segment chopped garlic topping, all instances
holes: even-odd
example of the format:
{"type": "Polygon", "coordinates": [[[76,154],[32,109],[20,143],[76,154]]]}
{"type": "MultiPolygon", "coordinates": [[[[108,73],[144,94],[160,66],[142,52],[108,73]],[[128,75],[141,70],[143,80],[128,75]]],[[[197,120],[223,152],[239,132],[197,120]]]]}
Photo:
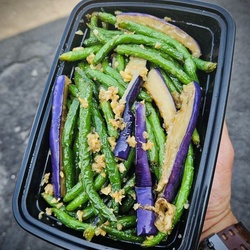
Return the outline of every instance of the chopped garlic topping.
{"type": "Polygon", "coordinates": [[[44,189],[45,193],[45,194],[52,195],[53,195],[53,185],[51,184],[47,184],[44,189]]]}
{"type": "Polygon", "coordinates": [[[38,215],[38,219],[41,220],[44,213],[42,210],[38,215]]]}
{"type": "Polygon", "coordinates": [[[124,71],[120,71],[120,73],[122,77],[125,82],[130,82],[132,79],[132,73],[128,71],[130,70],[125,69],[124,71]]]}
{"type": "Polygon", "coordinates": [[[142,148],[144,151],[151,150],[154,145],[155,144],[150,141],[147,141],[147,143],[142,143],[142,148]]]}
{"type": "Polygon", "coordinates": [[[120,163],[119,165],[118,163],[118,168],[120,173],[123,173],[126,169],[125,165],[123,164],[125,163],[120,163]]]}
{"type": "Polygon", "coordinates": [[[125,102],[121,101],[112,100],[111,103],[111,107],[114,113],[116,118],[120,118],[122,115],[125,108],[125,102]]]}
{"type": "Polygon", "coordinates": [[[134,136],[129,136],[127,140],[126,140],[130,147],[135,147],[137,142],[136,141],[134,136]]]}
{"type": "Polygon", "coordinates": [[[58,203],[56,207],[59,209],[63,206],[63,202],[59,202],[61,203],[58,203]]]}
{"type": "Polygon", "coordinates": [[[119,99],[118,92],[118,87],[117,87],[112,86],[107,89],[109,90],[106,90],[103,88],[100,89],[99,95],[99,99],[100,101],[117,100],[119,99]]]}
{"type": "Polygon", "coordinates": [[[101,173],[106,166],[105,159],[105,155],[103,154],[101,155],[97,155],[94,159],[94,161],[92,165],[92,170],[98,173],[101,173]]]}
{"type": "Polygon", "coordinates": [[[43,186],[43,185],[48,183],[50,175],[50,173],[46,173],[43,178],[42,183],[41,181],[41,186],[43,186]]]}
{"type": "Polygon", "coordinates": [[[121,203],[122,199],[126,196],[124,195],[125,193],[124,189],[121,189],[121,190],[111,193],[110,196],[115,199],[115,202],[119,202],[120,205],[121,203]]]}
{"type": "Polygon", "coordinates": [[[111,190],[111,186],[109,183],[109,185],[101,189],[101,193],[106,194],[104,195],[109,195],[111,193],[112,189],[111,190]]]}
{"type": "Polygon", "coordinates": [[[89,65],[90,63],[92,66],[94,58],[95,57],[94,53],[91,53],[86,59],[89,65]]]}
{"type": "Polygon", "coordinates": [[[148,134],[145,130],[143,133],[143,138],[146,139],[150,136],[148,134]]]}
{"type": "Polygon", "coordinates": [[[60,177],[63,178],[64,178],[64,172],[62,171],[60,171],[60,177]]]}
{"type": "Polygon", "coordinates": [[[98,236],[100,235],[105,236],[106,234],[106,230],[105,232],[102,228],[98,227],[95,231],[95,235],[98,236]]]}
{"type": "Polygon", "coordinates": [[[97,29],[95,29],[94,28],[93,33],[95,36],[99,34],[97,33],[99,33],[97,29]]]}
{"type": "Polygon", "coordinates": [[[90,149],[93,153],[98,152],[101,150],[101,141],[100,141],[98,133],[94,132],[93,132],[87,135],[87,140],[89,147],[89,151],[90,149]]]}
{"type": "Polygon", "coordinates": [[[125,128],[126,124],[123,120],[122,118],[118,118],[114,119],[110,119],[109,122],[115,129],[118,129],[123,130],[125,128]]]}
{"type": "Polygon", "coordinates": [[[166,199],[162,198],[158,198],[155,204],[155,212],[157,216],[157,217],[155,221],[155,225],[159,231],[163,232],[168,234],[172,228],[173,221],[176,209],[176,207],[172,204],[166,201],[166,199]]]}
{"type": "Polygon", "coordinates": [[[117,224],[117,230],[121,231],[123,227],[122,228],[122,224],[118,223],[117,224]]]}
{"type": "Polygon", "coordinates": [[[84,47],[76,47],[71,50],[73,51],[80,51],[84,49],[84,47]]]}
{"type": "Polygon", "coordinates": [[[48,215],[52,215],[52,208],[48,208],[48,206],[45,210],[45,213],[48,215]]]}
{"type": "Polygon", "coordinates": [[[74,33],[77,35],[83,35],[84,34],[82,30],[78,30],[74,33]]]}
{"type": "Polygon", "coordinates": [[[136,210],[140,208],[140,204],[139,203],[135,203],[133,207],[134,210],[136,210]]]}
{"type": "Polygon", "coordinates": [[[81,223],[83,219],[83,211],[82,210],[78,210],[76,214],[77,218],[81,223]]]}
{"type": "Polygon", "coordinates": [[[88,103],[87,98],[85,98],[83,99],[79,97],[78,99],[81,104],[81,105],[83,108],[87,108],[88,107],[88,103]]]}
{"type": "Polygon", "coordinates": [[[161,44],[162,45],[160,42],[156,42],[155,47],[157,49],[161,48],[161,44]]]}
{"type": "Polygon", "coordinates": [[[115,137],[108,137],[108,140],[112,150],[113,151],[116,145],[116,141],[115,137]]]}

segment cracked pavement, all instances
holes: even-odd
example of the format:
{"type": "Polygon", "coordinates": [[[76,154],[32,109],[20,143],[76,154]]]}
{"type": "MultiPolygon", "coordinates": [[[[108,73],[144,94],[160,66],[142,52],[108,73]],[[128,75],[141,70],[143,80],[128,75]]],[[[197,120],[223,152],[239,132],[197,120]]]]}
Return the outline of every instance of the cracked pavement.
{"type": "MultiPolygon", "coordinates": [[[[12,212],[12,196],[24,152],[26,148],[32,123],[44,88],[57,46],[61,38],[67,19],[61,17],[34,28],[0,40],[0,145],[0,219],[1,223],[0,232],[0,249],[21,249],[25,250],[32,249],[61,249],[36,237],[20,228],[13,217],[12,212]]],[[[235,159],[232,183],[232,207],[236,217],[240,220],[250,229],[250,201],[249,197],[250,179],[250,137],[249,133],[250,115],[250,89],[249,85],[250,81],[249,69],[250,61],[249,49],[248,45],[250,41],[249,31],[250,15],[249,17],[250,2],[246,0],[213,0],[209,3],[219,4],[227,9],[234,17],[236,24],[236,36],[235,51],[229,97],[227,107],[226,117],[230,135],[235,149],[235,159]]]]}

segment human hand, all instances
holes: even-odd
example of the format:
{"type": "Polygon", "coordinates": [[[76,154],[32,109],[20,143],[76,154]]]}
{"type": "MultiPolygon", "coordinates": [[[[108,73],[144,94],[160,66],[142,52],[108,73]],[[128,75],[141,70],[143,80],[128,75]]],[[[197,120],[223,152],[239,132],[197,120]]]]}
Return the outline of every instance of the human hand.
{"type": "Polygon", "coordinates": [[[201,239],[202,240],[213,233],[216,233],[233,224],[237,223],[237,220],[233,214],[230,206],[231,190],[231,186],[232,170],[234,158],[234,151],[228,132],[227,127],[225,121],[224,123],[221,140],[219,150],[216,166],[212,187],[208,205],[204,223],[202,232],[201,239]]]}

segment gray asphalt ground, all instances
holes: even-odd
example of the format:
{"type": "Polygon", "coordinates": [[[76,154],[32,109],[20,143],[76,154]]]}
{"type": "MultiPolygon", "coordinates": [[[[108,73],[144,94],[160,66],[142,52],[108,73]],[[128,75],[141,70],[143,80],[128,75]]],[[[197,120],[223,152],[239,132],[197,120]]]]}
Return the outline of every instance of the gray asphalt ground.
{"type": "MultiPolygon", "coordinates": [[[[16,222],[12,213],[12,196],[22,160],[27,144],[31,127],[48,75],[57,46],[61,38],[67,19],[62,17],[68,14],[69,10],[58,13],[52,11],[61,5],[62,0],[52,1],[53,5],[50,11],[56,15],[53,19],[46,18],[46,12],[35,14],[36,8],[31,9],[33,16],[37,16],[37,20],[33,19],[34,25],[24,30],[22,24],[18,29],[18,22],[29,23],[29,19],[24,19],[24,12],[15,12],[17,23],[1,20],[1,33],[6,35],[1,37],[0,44],[0,212],[0,249],[26,250],[31,249],[41,250],[48,249],[61,249],[38,238],[23,230],[16,222]],[[38,22],[40,17],[42,21],[38,22]]],[[[232,183],[232,208],[237,218],[241,221],[250,229],[250,143],[249,125],[250,121],[250,73],[249,69],[250,61],[249,51],[250,37],[250,13],[250,0],[213,0],[208,2],[220,5],[228,10],[232,15],[236,23],[237,30],[230,92],[227,107],[226,117],[230,135],[235,149],[235,158],[232,183]]],[[[0,0],[0,10],[2,14],[12,7],[10,2],[0,0]]],[[[18,2],[28,3],[28,0],[23,0],[18,2]]]]}

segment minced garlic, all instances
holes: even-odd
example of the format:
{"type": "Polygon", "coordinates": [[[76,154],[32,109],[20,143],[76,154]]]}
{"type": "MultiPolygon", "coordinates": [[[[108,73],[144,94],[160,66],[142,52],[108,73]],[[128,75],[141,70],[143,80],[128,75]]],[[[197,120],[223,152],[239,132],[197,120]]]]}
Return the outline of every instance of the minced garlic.
{"type": "Polygon", "coordinates": [[[42,210],[38,215],[38,219],[41,220],[44,213],[42,210]]]}
{"type": "Polygon", "coordinates": [[[99,100],[101,101],[118,100],[119,98],[118,91],[118,87],[110,86],[112,87],[110,87],[106,90],[103,88],[100,89],[99,94],[99,100]]]}
{"type": "Polygon", "coordinates": [[[120,173],[124,173],[124,172],[126,169],[125,165],[123,164],[125,163],[120,163],[116,166],[118,166],[118,169],[120,173]]]}
{"type": "Polygon", "coordinates": [[[112,150],[113,151],[116,145],[116,141],[115,137],[108,137],[108,140],[112,150]]]}
{"type": "Polygon", "coordinates": [[[104,195],[109,195],[111,193],[112,189],[111,190],[111,186],[109,183],[109,185],[101,189],[101,193],[106,194],[104,195]]]}
{"type": "Polygon", "coordinates": [[[45,210],[45,213],[48,215],[52,215],[52,208],[48,208],[48,206],[45,210]]]}
{"type": "Polygon", "coordinates": [[[83,211],[82,210],[78,210],[76,214],[78,220],[81,222],[83,221],[83,211]]]}
{"type": "Polygon", "coordinates": [[[150,141],[147,141],[147,143],[142,143],[142,148],[144,151],[151,150],[154,145],[154,143],[150,141]]]}
{"type": "Polygon", "coordinates": [[[155,46],[153,46],[157,49],[161,48],[161,43],[160,42],[156,42],[155,46]]]}
{"type": "Polygon", "coordinates": [[[116,118],[120,118],[122,116],[125,106],[125,102],[121,101],[112,100],[111,103],[111,107],[114,113],[116,118]]]}
{"type": "Polygon", "coordinates": [[[87,140],[89,147],[89,151],[90,149],[93,153],[98,152],[101,150],[101,141],[100,141],[98,133],[94,132],[93,132],[87,135],[87,140]]]}
{"type": "Polygon", "coordinates": [[[122,199],[126,196],[124,195],[125,193],[124,189],[121,189],[121,190],[111,193],[110,196],[115,199],[115,202],[119,202],[120,205],[121,203],[122,199]]]}
{"type": "Polygon", "coordinates": [[[41,186],[43,186],[43,185],[48,183],[50,175],[50,173],[46,173],[43,178],[42,183],[41,181],[41,186]]]}
{"type": "Polygon", "coordinates": [[[134,210],[136,210],[140,208],[140,204],[139,203],[135,203],[133,207],[134,210]]]}
{"type": "Polygon", "coordinates": [[[84,49],[84,47],[76,47],[71,50],[73,51],[79,51],[84,49]]]}
{"type": "Polygon", "coordinates": [[[52,195],[53,195],[53,185],[51,184],[47,184],[44,189],[45,194],[52,195]]]}
{"type": "Polygon", "coordinates": [[[87,108],[88,107],[88,103],[87,98],[83,98],[85,99],[79,97],[78,99],[81,104],[81,105],[83,108],[87,108]]]}
{"type": "Polygon", "coordinates": [[[92,66],[94,58],[95,57],[94,53],[91,53],[86,59],[89,65],[90,63],[92,66]]]}
{"type": "Polygon", "coordinates": [[[145,130],[143,133],[143,138],[146,139],[150,136],[148,134],[145,130]]]}
{"type": "Polygon", "coordinates": [[[135,137],[133,136],[129,136],[127,140],[126,140],[130,147],[135,147],[137,142],[136,141],[135,137]]]}
{"type": "Polygon", "coordinates": [[[101,173],[105,167],[106,166],[105,159],[105,155],[103,154],[101,155],[99,155],[95,156],[94,161],[92,165],[92,170],[98,173],[101,173]]]}
{"type": "Polygon", "coordinates": [[[109,122],[115,129],[118,129],[123,130],[125,128],[126,124],[123,120],[122,118],[118,118],[114,119],[110,119],[109,122]]]}
{"type": "Polygon", "coordinates": [[[132,74],[129,70],[125,69],[124,71],[120,71],[120,74],[125,82],[130,82],[132,79],[132,74]]]}

